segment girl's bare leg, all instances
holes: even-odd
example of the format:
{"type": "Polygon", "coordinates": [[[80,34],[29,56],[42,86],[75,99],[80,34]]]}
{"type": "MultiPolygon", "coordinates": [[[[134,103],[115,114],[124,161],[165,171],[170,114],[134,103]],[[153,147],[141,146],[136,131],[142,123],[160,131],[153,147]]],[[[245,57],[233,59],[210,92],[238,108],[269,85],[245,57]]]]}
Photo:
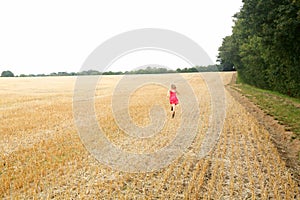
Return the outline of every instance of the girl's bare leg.
{"type": "Polygon", "coordinates": [[[175,104],[172,104],[172,118],[174,118],[175,114],[175,104]]]}

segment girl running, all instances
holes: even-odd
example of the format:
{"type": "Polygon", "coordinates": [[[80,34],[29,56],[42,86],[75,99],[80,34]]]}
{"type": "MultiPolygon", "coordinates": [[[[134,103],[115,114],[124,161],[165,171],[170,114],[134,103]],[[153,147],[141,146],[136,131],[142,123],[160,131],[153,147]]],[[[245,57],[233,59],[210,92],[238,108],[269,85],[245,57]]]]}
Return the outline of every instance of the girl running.
{"type": "Polygon", "coordinates": [[[175,114],[175,107],[178,103],[179,102],[177,96],[176,86],[173,84],[171,84],[171,87],[169,91],[168,90],[168,95],[171,106],[172,118],[174,118],[175,114]]]}

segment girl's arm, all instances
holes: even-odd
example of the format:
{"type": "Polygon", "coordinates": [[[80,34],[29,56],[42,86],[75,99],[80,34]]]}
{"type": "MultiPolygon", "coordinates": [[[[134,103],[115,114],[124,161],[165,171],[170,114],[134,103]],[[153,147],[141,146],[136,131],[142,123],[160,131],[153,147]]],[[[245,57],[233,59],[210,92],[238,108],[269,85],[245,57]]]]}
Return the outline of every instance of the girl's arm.
{"type": "Polygon", "coordinates": [[[170,96],[170,90],[168,90],[167,95],[168,99],[170,96]]]}

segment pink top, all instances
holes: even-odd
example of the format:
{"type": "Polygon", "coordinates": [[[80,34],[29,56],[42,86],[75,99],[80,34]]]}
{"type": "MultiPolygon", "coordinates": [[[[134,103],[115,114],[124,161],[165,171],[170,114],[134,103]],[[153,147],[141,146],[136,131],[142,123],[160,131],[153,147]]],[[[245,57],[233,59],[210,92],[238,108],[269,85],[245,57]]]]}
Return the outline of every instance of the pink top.
{"type": "Polygon", "coordinates": [[[178,99],[176,95],[176,91],[174,91],[170,90],[170,104],[176,104],[174,105],[178,104],[178,99]]]}

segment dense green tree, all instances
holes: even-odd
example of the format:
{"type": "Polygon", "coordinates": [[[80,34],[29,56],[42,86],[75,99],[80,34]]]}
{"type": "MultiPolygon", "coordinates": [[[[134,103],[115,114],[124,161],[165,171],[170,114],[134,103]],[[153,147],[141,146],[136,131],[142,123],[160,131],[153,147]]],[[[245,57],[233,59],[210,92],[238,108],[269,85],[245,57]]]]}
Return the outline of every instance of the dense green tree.
{"type": "Polygon", "coordinates": [[[8,71],[4,71],[1,73],[1,77],[14,77],[14,75],[11,71],[7,70],[8,71]]]}
{"type": "Polygon", "coordinates": [[[228,64],[233,64],[238,71],[238,75],[242,81],[255,86],[275,90],[293,96],[300,96],[300,5],[300,0],[243,0],[243,6],[240,11],[235,16],[235,24],[232,35],[224,38],[222,45],[219,49],[219,55],[218,59],[222,65],[228,64]]]}
{"type": "Polygon", "coordinates": [[[233,42],[233,38],[230,36],[226,36],[228,37],[223,38],[222,46],[218,48],[219,52],[219,53],[217,61],[221,62],[220,63],[220,66],[217,68],[221,71],[230,71],[234,70],[234,66],[233,61],[237,55],[238,53],[236,48],[233,42]]]}

